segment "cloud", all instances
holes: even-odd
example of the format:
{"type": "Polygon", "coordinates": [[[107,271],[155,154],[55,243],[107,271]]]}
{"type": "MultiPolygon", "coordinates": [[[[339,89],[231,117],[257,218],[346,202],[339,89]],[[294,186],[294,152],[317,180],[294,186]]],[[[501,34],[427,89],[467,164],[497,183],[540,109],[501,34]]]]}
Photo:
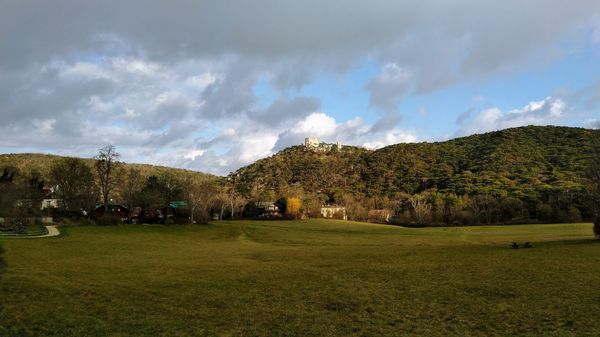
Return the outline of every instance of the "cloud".
{"type": "MultiPolygon", "coordinates": [[[[110,142],[122,150],[124,159],[204,170],[221,174],[295,143],[312,134],[327,140],[372,147],[417,139],[415,132],[401,128],[402,112],[398,108],[407,96],[428,93],[457,83],[484,81],[492,74],[510,74],[534,59],[561,58],[561,42],[587,34],[595,42],[598,30],[592,18],[600,12],[597,0],[582,0],[565,7],[561,0],[546,0],[486,2],[460,0],[452,2],[433,0],[425,6],[418,1],[324,1],[234,0],[225,2],[197,0],[160,1],[156,0],[94,1],[85,0],[19,1],[0,0],[0,114],[0,147],[6,151],[36,150],[91,157],[100,146],[110,142]],[[323,74],[343,75],[365,63],[376,65],[377,71],[361,85],[369,96],[369,106],[378,119],[369,125],[359,116],[339,117],[339,112],[325,110],[325,98],[308,95],[301,90],[323,74]],[[256,92],[257,83],[266,78],[273,90],[265,99],[256,92]]],[[[513,111],[487,110],[458,117],[462,133],[511,125],[559,120],[568,109],[557,97],[513,111]]],[[[589,106],[596,107],[598,92],[581,93],[589,106]]]]}
{"type": "Polygon", "coordinates": [[[469,118],[475,110],[474,108],[470,108],[459,114],[459,115],[456,119],[455,123],[458,125],[462,125],[463,124],[465,120],[469,119],[469,118]]]}
{"type": "Polygon", "coordinates": [[[345,122],[339,123],[332,117],[321,112],[317,112],[308,116],[292,127],[281,132],[275,145],[273,150],[280,150],[287,147],[295,145],[303,144],[305,137],[316,137],[326,142],[333,143],[338,141],[344,144],[364,147],[374,149],[388,145],[403,142],[413,142],[417,140],[416,135],[412,132],[403,130],[396,128],[377,128],[372,125],[365,124],[361,118],[356,118],[345,122]]]}
{"type": "Polygon", "coordinates": [[[380,74],[369,82],[365,88],[370,92],[370,98],[369,102],[370,106],[377,108],[387,112],[395,110],[403,97],[410,91],[412,75],[407,69],[401,67],[394,63],[388,63],[382,67],[380,74]]]}
{"type": "Polygon", "coordinates": [[[548,97],[543,100],[530,102],[521,108],[511,110],[506,112],[496,107],[485,109],[480,112],[462,125],[456,134],[460,136],[497,130],[514,127],[530,125],[546,125],[557,121],[564,117],[569,109],[565,101],[559,98],[548,97]]]}
{"type": "Polygon", "coordinates": [[[254,120],[263,124],[273,126],[279,125],[286,122],[291,122],[302,118],[313,112],[318,110],[320,106],[320,100],[314,97],[299,96],[290,99],[286,98],[280,98],[271,103],[266,109],[256,109],[249,112],[249,117],[254,120]]]}

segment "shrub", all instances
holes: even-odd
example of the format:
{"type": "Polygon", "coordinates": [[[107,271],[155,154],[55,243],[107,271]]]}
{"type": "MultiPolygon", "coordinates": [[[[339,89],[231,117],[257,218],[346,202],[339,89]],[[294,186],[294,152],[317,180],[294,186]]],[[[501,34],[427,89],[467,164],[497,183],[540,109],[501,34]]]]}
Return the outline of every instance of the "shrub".
{"type": "Polygon", "coordinates": [[[578,222],[582,221],[582,218],[581,213],[579,209],[573,206],[570,206],[568,210],[568,221],[571,222],[578,222]]]}
{"type": "Polygon", "coordinates": [[[552,221],[553,219],[553,210],[551,206],[547,204],[541,203],[539,203],[536,207],[536,216],[538,220],[547,222],[548,221],[552,221]]]}
{"type": "Polygon", "coordinates": [[[96,224],[100,226],[115,226],[122,222],[118,216],[110,215],[107,215],[96,218],[96,224]]]}

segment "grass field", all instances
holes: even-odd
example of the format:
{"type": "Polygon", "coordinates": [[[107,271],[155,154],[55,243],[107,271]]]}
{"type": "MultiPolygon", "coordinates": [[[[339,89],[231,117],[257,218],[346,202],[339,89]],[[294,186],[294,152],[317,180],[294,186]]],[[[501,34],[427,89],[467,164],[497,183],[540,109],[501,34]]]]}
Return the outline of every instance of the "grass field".
{"type": "Polygon", "coordinates": [[[0,239],[9,267],[0,285],[0,336],[375,336],[600,336],[600,242],[593,241],[591,224],[580,224],[416,229],[345,222],[312,220],[292,222],[223,221],[208,225],[170,226],[69,227],[60,229],[65,234],[55,238],[23,240],[0,239]],[[531,241],[535,248],[512,250],[508,245],[513,241],[531,241]]]}

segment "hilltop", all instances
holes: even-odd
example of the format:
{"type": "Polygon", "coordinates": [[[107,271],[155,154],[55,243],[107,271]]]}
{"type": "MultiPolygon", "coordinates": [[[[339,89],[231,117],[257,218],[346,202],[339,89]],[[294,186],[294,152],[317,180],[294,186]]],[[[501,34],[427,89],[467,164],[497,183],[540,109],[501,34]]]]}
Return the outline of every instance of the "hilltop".
{"type": "MultiPolygon", "coordinates": [[[[13,168],[24,174],[32,172],[38,172],[43,179],[48,179],[49,171],[53,164],[66,157],[62,156],[49,154],[23,153],[21,154],[0,154],[0,169],[7,168],[13,168]]],[[[134,169],[139,170],[140,174],[145,177],[153,175],[170,174],[174,175],[187,174],[191,174],[200,177],[216,178],[210,174],[182,169],[169,167],[146,164],[130,163],[123,163],[124,169],[134,169]]],[[[94,159],[88,158],[81,158],[92,168],[94,159]]]]}
{"type": "MultiPolygon", "coordinates": [[[[484,196],[497,200],[509,200],[518,203],[527,217],[531,213],[542,212],[539,205],[546,205],[556,210],[587,215],[585,206],[586,182],[584,176],[591,147],[591,137],[595,131],[581,128],[546,126],[528,126],[469,136],[443,142],[398,144],[389,146],[373,151],[355,147],[345,147],[340,151],[317,152],[308,150],[302,146],[291,147],[232,173],[229,178],[244,196],[258,199],[291,194],[301,195],[307,202],[344,205],[359,203],[370,209],[396,207],[400,210],[407,209],[406,205],[394,205],[395,201],[420,194],[434,211],[445,206],[433,199],[450,196],[484,196]]],[[[488,207],[487,202],[477,207],[488,207]]]]}

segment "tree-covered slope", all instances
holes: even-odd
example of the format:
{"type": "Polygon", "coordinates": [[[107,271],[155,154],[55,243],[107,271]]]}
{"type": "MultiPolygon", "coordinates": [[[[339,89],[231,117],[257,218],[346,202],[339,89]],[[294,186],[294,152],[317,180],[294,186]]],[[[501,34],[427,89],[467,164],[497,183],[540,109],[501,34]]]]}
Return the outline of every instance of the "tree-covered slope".
{"type": "MultiPolygon", "coordinates": [[[[0,172],[6,168],[10,171],[16,171],[18,177],[26,177],[34,172],[40,175],[41,179],[48,181],[51,180],[49,176],[51,167],[65,157],[47,154],[0,154],[0,172]]],[[[125,172],[131,169],[139,170],[140,175],[144,177],[152,176],[171,175],[175,176],[185,174],[189,174],[197,176],[200,178],[213,177],[212,175],[198,172],[175,168],[160,166],[145,164],[123,163],[123,167],[125,172]]],[[[82,159],[93,169],[94,159],[82,159]]]]}
{"type": "Polygon", "coordinates": [[[578,128],[545,126],[529,126],[475,135],[443,142],[427,143],[396,144],[374,151],[353,147],[346,147],[340,152],[334,151],[319,153],[306,150],[301,146],[289,148],[271,157],[256,162],[233,173],[230,177],[241,193],[250,198],[262,198],[265,194],[279,196],[294,194],[311,195],[325,203],[342,204],[351,196],[352,200],[361,200],[370,208],[387,207],[400,196],[437,193],[465,196],[485,195],[496,199],[515,198],[526,204],[533,210],[538,203],[561,202],[556,199],[566,198],[568,203],[577,203],[581,208],[586,191],[584,174],[590,154],[592,130],[578,128]]]}

